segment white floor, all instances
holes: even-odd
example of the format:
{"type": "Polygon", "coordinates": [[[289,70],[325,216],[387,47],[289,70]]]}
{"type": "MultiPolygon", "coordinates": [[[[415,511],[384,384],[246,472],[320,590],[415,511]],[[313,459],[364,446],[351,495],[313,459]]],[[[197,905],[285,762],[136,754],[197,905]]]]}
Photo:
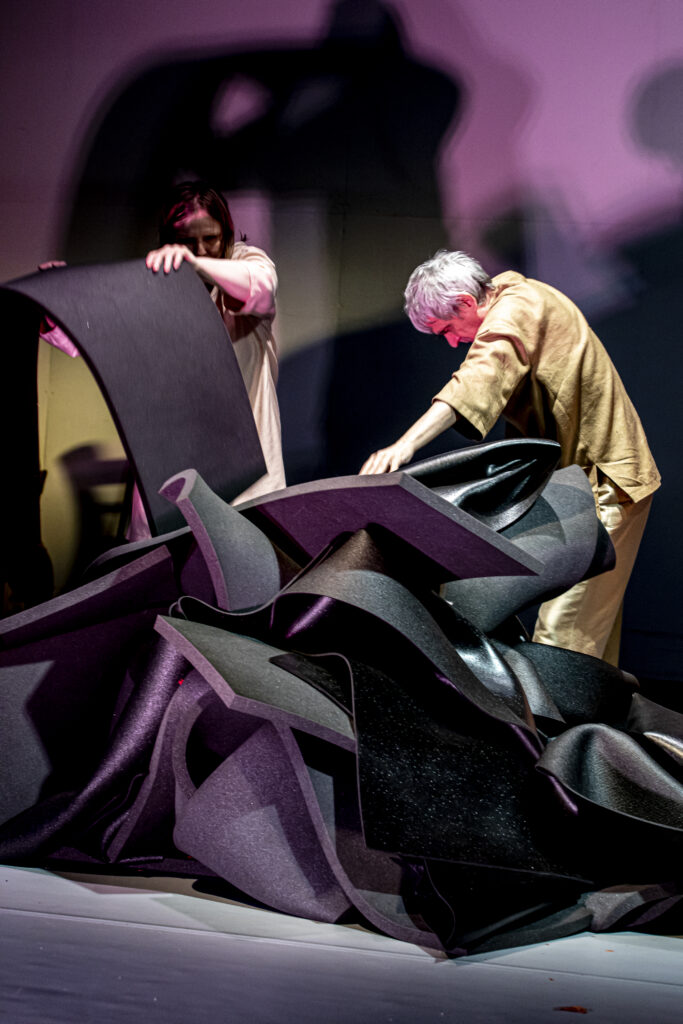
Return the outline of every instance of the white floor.
{"type": "Polygon", "coordinates": [[[683,939],[629,934],[585,935],[455,960],[439,959],[420,949],[360,929],[306,921],[195,893],[190,880],[56,875],[42,870],[0,866],[0,1021],[4,1024],[155,1024],[314,1024],[466,1024],[567,1022],[588,1014],[591,1024],[683,1024],[683,939]]]}

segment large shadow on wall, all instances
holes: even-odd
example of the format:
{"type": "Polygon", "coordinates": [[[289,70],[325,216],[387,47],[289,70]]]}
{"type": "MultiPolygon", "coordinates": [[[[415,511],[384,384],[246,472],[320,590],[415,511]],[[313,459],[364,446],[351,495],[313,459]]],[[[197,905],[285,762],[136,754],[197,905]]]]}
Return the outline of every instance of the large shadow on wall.
{"type": "MultiPolygon", "coordinates": [[[[680,613],[680,576],[683,563],[683,536],[678,522],[683,504],[683,475],[680,471],[683,417],[680,395],[683,378],[680,359],[683,318],[683,207],[652,212],[649,220],[624,221],[615,236],[588,250],[583,240],[568,235],[561,197],[530,190],[491,209],[491,216],[481,241],[498,262],[554,285],[573,297],[606,347],[639,414],[662,477],[625,600],[621,663],[651,687],[663,681],[683,681],[683,626],[680,613]]],[[[680,169],[683,177],[683,123],[679,117],[683,99],[683,63],[658,69],[635,88],[628,111],[630,133],[638,145],[680,169]]]]}
{"type": "MultiPolygon", "coordinates": [[[[683,629],[680,612],[680,580],[683,550],[679,511],[683,506],[683,474],[681,470],[681,447],[683,436],[681,334],[683,327],[683,205],[676,210],[660,211],[654,224],[629,225],[617,253],[630,269],[632,284],[630,299],[620,310],[595,322],[595,328],[610,352],[641,417],[664,483],[657,493],[625,604],[623,663],[638,675],[683,681],[683,629]]],[[[683,99],[683,63],[660,68],[641,82],[634,93],[630,112],[632,136],[639,145],[678,167],[683,177],[683,124],[679,116],[683,99]]]]}
{"type": "MultiPolygon", "coordinates": [[[[296,316],[304,322],[314,306],[326,300],[334,312],[325,330],[282,363],[280,389],[286,464],[290,482],[317,476],[353,472],[369,451],[400,433],[454,369],[451,353],[433,345],[427,359],[401,309],[401,294],[413,265],[447,243],[435,167],[439,148],[457,123],[464,91],[451,77],[410,57],[395,16],[378,0],[342,0],[331,7],[327,32],[318,47],[278,48],[179,57],[144,70],[105,108],[82,165],[66,235],[66,258],[73,263],[139,255],[155,242],[156,210],[161,190],[174,179],[206,175],[227,193],[265,193],[271,205],[274,251],[280,269],[285,261],[307,273],[312,256],[298,251],[297,225],[288,239],[282,210],[296,205],[318,218],[324,296],[316,293],[316,283],[298,280],[296,316]],[[231,103],[247,112],[242,119],[230,116],[231,103]]],[[[280,312],[289,297],[282,288],[280,312]]]]}

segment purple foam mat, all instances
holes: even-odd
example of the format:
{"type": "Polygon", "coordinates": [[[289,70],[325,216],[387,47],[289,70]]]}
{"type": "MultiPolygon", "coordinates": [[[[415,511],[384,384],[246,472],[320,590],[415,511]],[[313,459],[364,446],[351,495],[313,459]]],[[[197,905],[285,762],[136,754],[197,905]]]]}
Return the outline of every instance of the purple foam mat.
{"type": "Polygon", "coordinates": [[[144,644],[148,642],[156,612],[145,610],[95,623],[2,652],[0,661],[0,823],[32,806],[43,795],[43,788],[50,779],[52,792],[66,791],[79,792],[87,783],[107,750],[111,728],[127,668],[144,644]]]}
{"type": "Polygon", "coordinates": [[[155,549],[101,577],[57,597],[0,621],[0,649],[20,646],[26,643],[34,643],[43,638],[79,628],[140,609],[169,604],[178,596],[178,588],[174,576],[172,559],[164,546],[155,549]]]}
{"type": "Polygon", "coordinates": [[[250,895],[276,909],[320,920],[335,921],[349,909],[350,904],[324,854],[293,764],[284,740],[288,730],[282,730],[268,721],[262,721],[258,729],[224,760],[179,809],[173,836],[177,846],[250,895]]]}
{"type": "Polygon", "coordinates": [[[317,555],[340,533],[357,531],[373,524],[383,527],[410,545],[431,563],[436,578],[440,580],[502,575],[509,576],[534,575],[542,570],[542,563],[405,473],[398,472],[379,476],[346,476],[297,485],[237,506],[244,515],[270,535],[281,536],[284,547],[296,547],[303,555],[302,562],[317,555]]]}
{"type": "Polygon", "coordinates": [[[162,850],[165,857],[173,850],[172,836],[177,808],[190,797],[195,788],[189,778],[185,762],[185,750],[188,736],[208,705],[216,700],[213,691],[198,673],[190,671],[178,684],[167,705],[159,725],[145,778],[133,803],[117,823],[110,827],[103,843],[103,851],[110,862],[133,860],[158,860],[162,850]]]}

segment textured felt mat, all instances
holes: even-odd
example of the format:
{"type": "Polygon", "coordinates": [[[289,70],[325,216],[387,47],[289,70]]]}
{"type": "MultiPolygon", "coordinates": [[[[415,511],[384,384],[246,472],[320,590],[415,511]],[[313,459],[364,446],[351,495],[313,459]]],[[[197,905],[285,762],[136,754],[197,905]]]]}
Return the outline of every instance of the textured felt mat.
{"type": "Polygon", "coordinates": [[[506,538],[410,476],[395,473],[378,486],[328,481],[234,510],[188,469],[169,482],[167,496],[186,514],[191,530],[104,560],[112,572],[67,597],[6,622],[0,668],[9,715],[9,769],[4,775],[7,820],[0,827],[0,854],[9,860],[50,863],[68,856],[124,867],[163,865],[221,878],[266,906],[328,921],[358,919],[393,936],[454,955],[571,934],[580,928],[663,927],[680,920],[683,819],[683,726],[682,717],[641,698],[634,679],[594,658],[525,641],[512,616],[538,589],[560,587],[597,570],[608,556],[581,470],[563,470],[549,478],[551,445],[539,466],[494,448],[454,462],[465,501],[497,495],[506,538]],[[438,594],[446,570],[462,584],[482,582],[470,612],[438,594]],[[296,551],[299,569],[283,573],[280,543],[296,551]],[[471,465],[483,465],[484,483],[478,487],[471,465]]]}
{"type": "MultiPolygon", "coordinates": [[[[500,666],[499,655],[507,663],[505,645],[493,644],[478,630],[432,594],[417,595],[385,572],[402,573],[391,556],[381,555],[382,532],[362,531],[329,550],[277,597],[269,614],[224,615],[183,597],[177,610],[228,628],[253,629],[256,634],[309,655],[333,650],[347,658],[352,671],[354,721],[358,740],[360,794],[365,838],[369,845],[401,853],[403,857],[474,863],[503,872],[527,871],[544,876],[543,885],[528,884],[527,892],[539,891],[539,918],[553,917],[552,927],[565,928],[568,918],[556,919],[551,912],[560,895],[614,875],[616,858],[633,823],[633,806],[624,800],[647,759],[640,744],[621,733],[620,749],[629,748],[619,772],[611,772],[612,795],[599,805],[579,789],[572,772],[581,772],[583,740],[580,727],[566,727],[579,722],[578,711],[625,724],[635,681],[595,658],[528,643],[513,651],[520,674],[523,658],[537,684],[532,698],[544,718],[552,719],[571,749],[566,775],[547,769],[541,736],[535,730],[522,678],[500,666]],[[541,786],[538,769],[561,783],[558,789],[541,786]],[[596,847],[590,842],[593,828],[602,840],[596,847]],[[546,670],[538,672],[534,656],[541,660],[546,670]]],[[[666,807],[669,824],[647,856],[622,857],[619,870],[653,871],[653,858],[666,847],[664,863],[671,866],[680,854],[680,834],[675,800],[666,807]]],[[[597,785],[610,767],[609,758],[595,759],[597,785]]],[[[664,771],[660,783],[667,799],[678,791],[664,771]]],[[[534,915],[521,904],[518,916],[534,915]]],[[[547,751],[561,750],[554,740],[547,751]]],[[[647,821],[640,831],[654,832],[647,821]]]]}

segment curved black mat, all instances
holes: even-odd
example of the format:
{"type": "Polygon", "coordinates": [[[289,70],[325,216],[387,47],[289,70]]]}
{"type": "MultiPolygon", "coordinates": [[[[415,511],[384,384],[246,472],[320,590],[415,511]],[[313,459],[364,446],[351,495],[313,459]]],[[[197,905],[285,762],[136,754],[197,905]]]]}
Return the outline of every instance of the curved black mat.
{"type": "MultiPolygon", "coordinates": [[[[266,471],[244,383],[222,320],[203,283],[187,263],[171,275],[150,273],[142,259],[123,263],[55,268],[4,284],[0,289],[3,320],[18,334],[12,348],[21,350],[21,356],[12,356],[4,375],[9,390],[22,391],[27,374],[35,377],[36,340],[37,330],[43,310],[72,337],[96,378],[109,407],[134,470],[152,533],[162,533],[182,525],[181,513],[157,494],[164,481],[187,466],[195,467],[217,495],[229,501],[266,471]]],[[[35,405],[18,420],[19,431],[9,446],[35,445],[36,432],[26,429],[35,417],[35,405]]],[[[38,460],[33,448],[28,453],[29,462],[38,460]]]]}

